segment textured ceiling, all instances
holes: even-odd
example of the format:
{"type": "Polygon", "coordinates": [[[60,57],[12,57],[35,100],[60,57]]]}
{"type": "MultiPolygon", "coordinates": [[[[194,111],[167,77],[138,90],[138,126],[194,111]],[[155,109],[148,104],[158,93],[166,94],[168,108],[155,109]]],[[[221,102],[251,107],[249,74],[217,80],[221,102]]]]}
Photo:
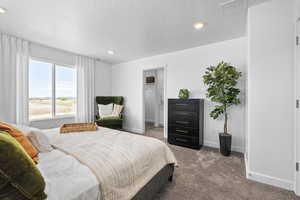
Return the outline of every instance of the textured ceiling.
{"type": "Polygon", "coordinates": [[[23,0],[0,0],[0,6],[9,9],[7,13],[0,16],[0,30],[31,41],[80,54],[96,57],[111,63],[118,63],[188,48],[239,37],[245,35],[247,7],[250,5],[262,2],[264,0],[252,0],[250,3],[244,0],[125,0],[23,0]],[[203,21],[206,25],[203,29],[198,31],[193,28],[193,24],[199,21],[203,21]],[[108,48],[113,50],[117,53],[113,56],[107,54],[108,48]]]}

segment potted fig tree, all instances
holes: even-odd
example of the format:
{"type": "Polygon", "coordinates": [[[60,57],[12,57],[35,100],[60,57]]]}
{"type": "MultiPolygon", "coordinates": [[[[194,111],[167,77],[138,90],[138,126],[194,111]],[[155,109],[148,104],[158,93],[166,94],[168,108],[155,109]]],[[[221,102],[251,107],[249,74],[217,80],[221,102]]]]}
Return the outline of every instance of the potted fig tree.
{"type": "Polygon", "coordinates": [[[229,156],[231,152],[232,135],[228,131],[228,111],[231,106],[240,104],[239,93],[240,95],[240,89],[236,87],[237,83],[239,79],[242,75],[236,68],[228,63],[222,61],[215,66],[208,67],[206,71],[204,77],[203,75],[204,84],[208,86],[207,91],[207,97],[213,102],[217,103],[214,108],[210,113],[210,117],[214,119],[224,116],[224,131],[221,133],[219,133],[220,150],[221,154],[225,156],[229,156]]]}

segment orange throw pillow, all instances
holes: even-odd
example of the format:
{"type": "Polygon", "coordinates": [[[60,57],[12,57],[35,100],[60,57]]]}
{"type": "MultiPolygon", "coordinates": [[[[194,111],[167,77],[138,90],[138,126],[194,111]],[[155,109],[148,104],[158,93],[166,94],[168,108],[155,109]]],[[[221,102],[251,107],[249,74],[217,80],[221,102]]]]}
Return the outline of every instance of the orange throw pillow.
{"type": "Polygon", "coordinates": [[[14,127],[8,124],[1,122],[0,123],[0,130],[7,132],[19,142],[27,153],[33,160],[36,163],[38,163],[38,152],[34,146],[31,143],[26,136],[24,136],[22,132],[14,127]]]}

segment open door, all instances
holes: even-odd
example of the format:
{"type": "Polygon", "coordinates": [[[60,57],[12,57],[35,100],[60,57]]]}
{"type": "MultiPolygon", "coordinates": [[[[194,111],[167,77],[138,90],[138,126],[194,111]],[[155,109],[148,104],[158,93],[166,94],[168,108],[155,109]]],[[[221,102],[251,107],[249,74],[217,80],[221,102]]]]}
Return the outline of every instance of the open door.
{"type": "Polygon", "coordinates": [[[297,35],[296,54],[296,67],[295,72],[296,78],[295,76],[296,84],[296,105],[297,109],[296,114],[296,176],[295,191],[298,196],[300,196],[300,150],[300,43],[299,39],[300,33],[300,18],[297,23],[297,35]]]}
{"type": "Polygon", "coordinates": [[[144,131],[148,136],[152,136],[160,139],[164,139],[165,137],[165,92],[164,87],[165,89],[165,68],[161,67],[162,68],[155,68],[143,70],[143,113],[144,131]]]}

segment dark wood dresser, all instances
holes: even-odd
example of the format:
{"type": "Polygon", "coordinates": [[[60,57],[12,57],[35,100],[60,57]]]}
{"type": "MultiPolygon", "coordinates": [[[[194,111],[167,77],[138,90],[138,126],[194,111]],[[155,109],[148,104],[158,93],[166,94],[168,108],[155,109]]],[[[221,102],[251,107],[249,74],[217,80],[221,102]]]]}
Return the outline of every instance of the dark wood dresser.
{"type": "Polygon", "coordinates": [[[204,108],[204,99],[169,99],[168,102],[168,143],[183,146],[195,149],[200,149],[203,144],[203,140],[204,108]]]}

